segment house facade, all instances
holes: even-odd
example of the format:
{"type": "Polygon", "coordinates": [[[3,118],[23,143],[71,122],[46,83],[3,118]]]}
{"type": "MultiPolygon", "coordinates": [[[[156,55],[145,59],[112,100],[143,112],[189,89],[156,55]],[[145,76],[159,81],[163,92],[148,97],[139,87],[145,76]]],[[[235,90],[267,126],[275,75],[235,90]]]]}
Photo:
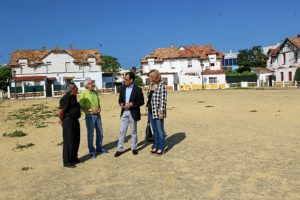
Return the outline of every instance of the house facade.
{"type": "Polygon", "coordinates": [[[224,53],[224,57],[222,61],[223,67],[230,68],[231,70],[235,70],[239,68],[238,64],[237,66],[237,61],[238,53],[233,53],[230,49],[230,52],[228,53],[224,53]]]}
{"type": "Polygon", "coordinates": [[[66,50],[61,48],[56,48],[52,50],[17,50],[11,54],[10,66],[14,75],[11,85],[12,87],[37,86],[45,86],[46,90],[47,96],[52,96],[54,86],[64,85],[72,80],[78,87],[80,90],[84,89],[84,82],[88,77],[95,81],[97,88],[102,88],[102,73],[101,64],[105,63],[101,59],[101,55],[98,50],[86,49],[70,49],[66,50]]]}
{"type": "Polygon", "coordinates": [[[276,81],[289,82],[293,82],[296,69],[300,67],[300,35],[299,35],[295,38],[289,37],[284,40],[284,42],[275,48],[271,48],[268,52],[268,56],[267,67],[273,70],[274,70],[274,74],[276,77],[276,81]]]}
{"type": "Polygon", "coordinates": [[[221,88],[225,87],[225,72],[222,68],[222,60],[225,55],[217,51],[210,45],[206,45],[204,46],[186,46],[166,48],[157,48],[150,54],[141,59],[142,76],[141,76],[145,84],[149,84],[149,80],[147,77],[148,72],[153,69],[157,69],[162,75],[162,79],[169,89],[178,90],[188,90],[208,88],[221,88]]]}

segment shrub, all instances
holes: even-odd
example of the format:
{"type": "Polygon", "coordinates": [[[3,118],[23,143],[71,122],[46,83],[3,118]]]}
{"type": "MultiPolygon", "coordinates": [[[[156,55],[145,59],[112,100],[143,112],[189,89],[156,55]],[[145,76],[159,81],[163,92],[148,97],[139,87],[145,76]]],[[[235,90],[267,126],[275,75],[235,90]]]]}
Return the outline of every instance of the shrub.
{"type": "Polygon", "coordinates": [[[22,137],[28,135],[22,131],[13,131],[15,132],[8,133],[4,133],[3,136],[6,137],[22,137]]]}

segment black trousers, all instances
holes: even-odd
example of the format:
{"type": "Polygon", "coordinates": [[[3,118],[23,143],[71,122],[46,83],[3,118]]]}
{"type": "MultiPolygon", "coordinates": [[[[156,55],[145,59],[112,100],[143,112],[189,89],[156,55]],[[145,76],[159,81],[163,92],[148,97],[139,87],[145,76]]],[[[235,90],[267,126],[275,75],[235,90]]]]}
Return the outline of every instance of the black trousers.
{"type": "Polygon", "coordinates": [[[70,164],[75,162],[78,158],[78,153],[80,141],[80,126],[79,121],[80,120],[67,117],[63,119],[62,128],[63,126],[63,162],[64,166],[70,165],[70,164]]]}

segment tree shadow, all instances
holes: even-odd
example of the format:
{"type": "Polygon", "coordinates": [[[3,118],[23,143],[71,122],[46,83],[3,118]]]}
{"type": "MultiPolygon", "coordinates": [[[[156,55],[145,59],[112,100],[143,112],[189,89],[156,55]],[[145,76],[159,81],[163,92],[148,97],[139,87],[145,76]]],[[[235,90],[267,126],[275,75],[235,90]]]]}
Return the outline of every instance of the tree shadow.
{"type": "Polygon", "coordinates": [[[176,145],[183,141],[186,137],[186,133],[184,132],[179,132],[177,133],[176,133],[170,136],[165,139],[165,145],[166,147],[164,151],[165,151],[166,154],[169,151],[176,145]]]}

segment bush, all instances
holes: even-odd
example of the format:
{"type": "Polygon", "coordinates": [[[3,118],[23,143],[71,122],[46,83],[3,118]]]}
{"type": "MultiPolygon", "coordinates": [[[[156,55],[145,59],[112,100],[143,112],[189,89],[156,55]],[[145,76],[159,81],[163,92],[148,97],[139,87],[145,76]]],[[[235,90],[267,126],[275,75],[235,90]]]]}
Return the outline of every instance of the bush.
{"type": "Polygon", "coordinates": [[[3,136],[6,137],[22,137],[28,135],[22,131],[13,131],[15,132],[8,133],[4,133],[3,136]]]}
{"type": "Polygon", "coordinates": [[[256,73],[248,71],[245,71],[241,73],[235,71],[231,72],[225,75],[228,76],[252,76],[256,75],[256,73]]]}
{"type": "Polygon", "coordinates": [[[300,81],[300,68],[297,68],[297,69],[294,76],[294,80],[296,81],[300,81]]]}

